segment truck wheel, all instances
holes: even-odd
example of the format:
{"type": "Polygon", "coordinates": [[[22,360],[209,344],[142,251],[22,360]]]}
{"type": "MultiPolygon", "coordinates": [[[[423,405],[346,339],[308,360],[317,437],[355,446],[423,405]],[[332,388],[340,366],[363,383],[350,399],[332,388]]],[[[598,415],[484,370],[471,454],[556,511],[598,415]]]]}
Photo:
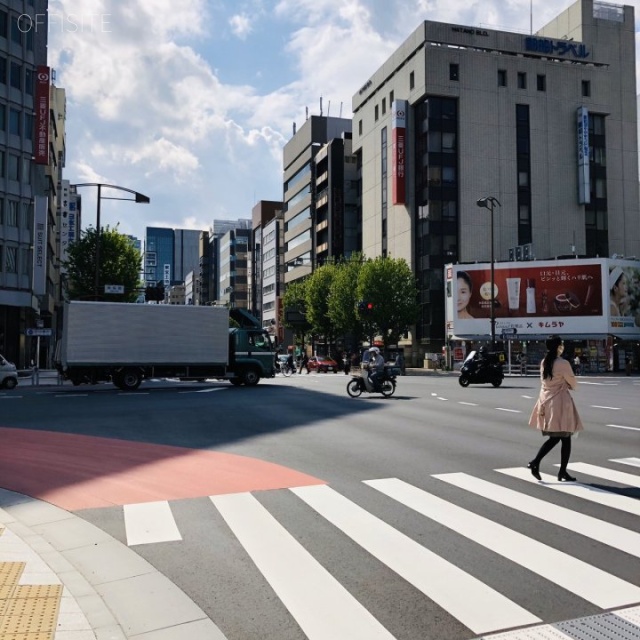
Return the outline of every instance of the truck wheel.
{"type": "Polygon", "coordinates": [[[9,389],[14,389],[17,385],[17,380],[18,379],[9,377],[4,380],[4,385],[3,383],[4,388],[9,389]]]}
{"type": "Polygon", "coordinates": [[[120,383],[118,386],[123,390],[128,391],[132,391],[137,389],[140,385],[142,381],[142,376],[140,372],[136,370],[128,369],[123,372],[119,378],[120,383]]]}
{"type": "Polygon", "coordinates": [[[260,375],[256,369],[247,369],[243,375],[243,379],[244,383],[248,386],[253,386],[257,385],[260,379],[260,375]]]}
{"type": "Polygon", "coordinates": [[[235,386],[240,386],[243,384],[243,380],[240,378],[233,378],[229,379],[230,383],[235,386]]]}

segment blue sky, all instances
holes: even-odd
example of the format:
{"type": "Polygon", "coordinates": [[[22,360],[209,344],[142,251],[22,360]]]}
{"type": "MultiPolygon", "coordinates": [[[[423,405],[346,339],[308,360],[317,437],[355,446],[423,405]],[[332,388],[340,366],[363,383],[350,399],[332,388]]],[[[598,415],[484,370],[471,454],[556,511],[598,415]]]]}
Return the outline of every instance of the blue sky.
{"type": "MultiPolygon", "coordinates": [[[[351,117],[351,97],[424,19],[529,33],[531,9],[534,31],[572,4],[574,0],[179,0],[49,0],[49,64],[56,70],[56,86],[65,88],[67,100],[67,160],[64,174],[72,183],[95,182],[114,184],[141,192],[152,199],[148,205],[102,201],[101,222],[143,239],[146,226],[208,229],[214,218],[250,217],[252,207],[260,200],[282,199],[282,147],[291,138],[293,123],[302,126],[307,108],[310,115],[320,114],[320,97],[325,115],[351,117]]],[[[95,224],[95,189],[83,189],[83,226],[95,224]]],[[[640,23],[640,0],[625,0],[636,7],[636,42],[640,23]]]]}

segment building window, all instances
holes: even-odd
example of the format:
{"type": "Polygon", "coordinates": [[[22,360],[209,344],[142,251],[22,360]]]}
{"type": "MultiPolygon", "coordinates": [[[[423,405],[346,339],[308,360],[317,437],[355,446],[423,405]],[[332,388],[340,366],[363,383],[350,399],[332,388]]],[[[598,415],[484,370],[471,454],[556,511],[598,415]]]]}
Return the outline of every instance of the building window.
{"type": "Polygon", "coordinates": [[[19,160],[18,156],[13,154],[9,154],[8,157],[7,176],[9,180],[19,181],[19,160]]]}
{"type": "Polygon", "coordinates": [[[518,189],[517,193],[518,207],[518,245],[529,244],[532,240],[531,199],[531,168],[530,145],[530,110],[528,105],[518,104],[516,108],[516,165],[518,189]]]}
{"type": "Polygon", "coordinates": [[[34,132],[34,116],[28,113],[24,113],[24,131],[25,139],[32,141],[34,132]]]}
{"type": "Polygon", "coordinates": [[[377,105],[375,105],[374,112],[374,117],[375,121],[378,121],[379,117],[379,106],[377,105]]]}
{"type": "Polygon", "coordinates": [[[22,115],[20,111],[14,108],[10,108],[9,113],[9,133],[13,135],[19,136],[21,134],[21,130],[20,123],[22,115]]]}
{"type": "Polygon", "coordinates": [[[415,86],[415,75],[414,71],[411,71],[409,77],[409,82],[410,90],[413,90],[415,86]]]}
{"type": "Polygon", "coordinates": [[[382,101],[381,105],[382,111],[382,115],[385,115],[386,113],[386,98],[383,98],[382,101]]]}
{"type": "Polygon", "coordinates": [[[458,81],[459,79],[459,65],[453,63],[449,65],[449,77],[451,81],[458,81]]]}
{"type": "Polygon", "coordinates": [[[507,85],[507,71],[503,69],[499,69],[498,72],[498,86],[502,87],[506,87],[507,85]]]}
{"type": "Polygon", "coordinates": [[[23,156],[22,161],[22,180],[23,184],[30,184],[30,179],[31,159],[23,156]]]}
{"type": "MultiPolygon", "coordinates": [[[[2,225],[4,220],[4,198],[0,198],[0,225],[2,225]]],[[[0,271],[2,267],[1,259],[0,262],[0,271]]]]}
{"type": "Polygon", "coordinates": [[[537,90],[540,91],[545,92],[546,90],[546,76],[544,75],[538,74],[537,77],[537,90]]]}
{"type": "Polygon", "coordinates": [[[358,125],[358,132],[359,136],[362,136],[363,132],[363,124],[362,120],[359,120],[358,125]]]}
{"type": "Polygon", "coordinates": [[[30,203],[24,202],[22,204],[20,223],[20,228],[27,230],[31,230],[32,211],[30,203]]]}
{"type": "Polygon", "coordinates": [[[0,104],[0,131],[6,131],[6,105],[2,104],[0,104]]]}
{"type": "Polygon", "coordinates": [[[590,97],[591,95],[591,90],[590,81],[586,80],[582,80],[582,96],[585,97],[590,97]]]}
{"type": "Polygon", "coordinates": [[[391,107],[391,109],[394,101],[394,91],[391,91],[389,95],[389,102],[391,107]]]}
{"type": "Polygon", "coordinates": [[[8,13],[4,10],[0,10],[0,37],[7,38],[8,22],[8,13]]]}
{"type": "Polygon", "coordinates": [[[10,86],[19,90],[23,89],[22,88],[21,81],[21,65],[17,63],[11,61],[10,68],[10,86]]]}
{"type": "Polygon", "coordinates": [[[6,218],[5,222],[7,226],[13,227],[17,227],[18,221],[18,201],[9,200],[7,201],[8,207],[6,213],[6,218]]]}
{"type": "Polygon", "coordinates": [[[0,83],[5,84],[6,84],[7,80],[7,60],[4,56],[0,56],[0,83]]]}
{"type": "Polygon", "coordinates": [[[522,72],[518,72],[517,76],[517,80],[518,88],[521,89],[526,89],[526,73],[522,72]]]}
{"type": "Polygon", "coordinates": [[[33,95],[34,89],[34,72],[31,68],[27,67],[25,69],[25,85],[24,89],[25,93],[29,95],[33,95]]]}
{"type": "Polygon", "coordinates": [[[4,177],[5,175],[5,153],[4,151],[0,151],[0,177],[4,177]]]}
{"type": "Polygon", "coordinates": [[[18,16],[16,16],[11,18],[11,40],[18,45],[22,45],[22,39],[23,31],[18,21],[18,16]]]}
{"type": "Polygon", "coordinates": [[[5,246],[5,269],[6,273],[17,273],[17,247],[5,246]]]}

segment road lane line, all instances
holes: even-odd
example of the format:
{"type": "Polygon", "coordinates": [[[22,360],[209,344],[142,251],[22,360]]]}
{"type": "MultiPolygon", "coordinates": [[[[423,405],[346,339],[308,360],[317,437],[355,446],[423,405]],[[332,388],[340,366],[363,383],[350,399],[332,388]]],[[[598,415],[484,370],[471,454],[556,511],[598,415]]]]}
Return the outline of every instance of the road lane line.
{"type": "Polygon", "coordinates": [[[448,399],[443,397],[439,397],[438,395],[437,399],[443,401],[447,401],[448,399]]]}
{"type": "Polygon", "coordinates": [[[631,458],[611,459],[610,460],[611,462],[615,462],[636,467],[640,467],[640,458],[634,457],[629,457],[631,458]]]}
{"type": "Polygon", "coordinates": [[[592,539],[640,559],[640,534],[619,526],[519,492],[463,473],[436,474],[433,477],[465,490],[523,513],[540,519],[592,539]]]}
{"type": "Polygon", "coordinates": [[[626,430],[640,431],[640,428],[627,426],[622,425],[608,424],[607,427],[616,428],[626,430]]]}
{"type": "Polygon", "coordinates": [[[178,394],[204,393],[209,393],[217,391],[220,391],[224,389],[224,387],[214,387],[216,388],[201,389],[197,390],[179,391],[178,390],[178,394]]]}
{"type": "Polygon", "coordinates": [[[89,393],[80,393],[70,394],[72,393],[66,394],[67,393],[63,394],[55,394],[54,397],[57,398],[81,397],[88,397],[89,393]]]}
{"type": "Polygon", "coordinates": [[[128,504],[123,506],[126,535],[128,546],[183,540],[178,529],[169,504],[166,500],[154,502],[135,504],[128,504]]]}
{"type": "Polygon", "coordinates": [[[515,410],[506,408],[496,407],[495,410],[508,412],[517,413],[521,413],[523,412],[519,410],[515,410]]]}
{"type": "Polygon", "coordinates": [[[248,554],[310,640],[325,640],[329,638],[347,638],[355,640],[393,640],[393,636],[322,566],[301,545],[249,492],[216,496],[210,498],[248,554]]]}
{"type": "Polygon", "coordinates": [[[533,478],[529,470],[524,468],[495,469],[498,473],[529,482],[545,488],[570,495],[635,515],[640,516],[640,501],[608,490],[580,483],[569,483],[557,481],[556,477],[549,474],[541,473],[542,483],[533,478]]]}
{"type": "Polygon", "coordinates": [[[593,408],[603,409],[610,410],[620,410],[620,408],[613,407],[607,406],[594,405],[590,405],[592,409],[593,408]]]}
{"type": "Polygon", "coordinates": [[[618,385],[617,381],[616,383],[598,382],[592,382],[580,380],[578,380],[579,385],[580,384],[586,385],[605,386],[616,386],[618,385]]]}
{"type": "Polygon", "coordinates": [[[459,404],[469,406],[480,406],[476,403],[466,402],[462,401],[458,401],[459,404]]]}
{"type": "Polygon", "coordinates": [[[629,473],[612,470],[586,463],[571,463],[571,467],[572,471],[584,473],[588,475],[635,487],[640,488],[640,476],[634,475],[629,473]]]}
{"type": "Polygon", "coordinates": [[[367,483],[410,508],[454,531],[581,597],[591,603],[604,609],[634,604],[640,601],[640,588],[547,545],[476,514],[461,508],[398,479],[386,479],[367,483]]]}
{"type": "MultiPolygon", "coordinates": [[[[325,485],[315,487],[293,488],[292,492],[367,551],[431,599],[475,633],[483,633],[488,631],[541,622],[538,618],[487,585],[453,565],[325,485]]],[[[367,481],[364,483],[374,487],[379,481],[367,481]]]]}

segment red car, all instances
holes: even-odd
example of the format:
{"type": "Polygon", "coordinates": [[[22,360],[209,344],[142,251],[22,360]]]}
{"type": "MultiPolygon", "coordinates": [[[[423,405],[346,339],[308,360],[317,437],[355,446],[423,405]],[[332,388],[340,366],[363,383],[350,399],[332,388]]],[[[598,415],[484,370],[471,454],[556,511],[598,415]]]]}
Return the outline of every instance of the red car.
{"type": "Polygon", "coordinates": [[[332,371],[337,374],[339,367],[337,362],[329,357],[317,356],[310,357],[306,366],[307,372],[308,374],[312,371],[322,372],[326,373],[332,371]]]}

